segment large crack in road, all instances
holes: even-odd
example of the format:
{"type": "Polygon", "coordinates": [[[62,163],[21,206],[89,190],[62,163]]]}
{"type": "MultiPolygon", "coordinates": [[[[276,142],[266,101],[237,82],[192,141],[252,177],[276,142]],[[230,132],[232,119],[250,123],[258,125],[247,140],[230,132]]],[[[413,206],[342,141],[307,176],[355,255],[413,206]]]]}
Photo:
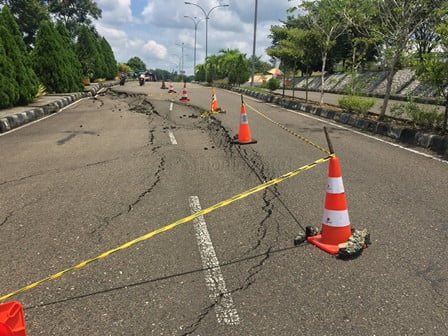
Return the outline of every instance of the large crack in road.
{"type": "MultiPolygon", "coordinates": [[[[257,274],[262,271],[264,265],[271,255],[279,236],[280,225],[276,220],[270,221],[276,208],[276,202],[290,214],[296,223],[300,224],[283,201],[276,185],[263,191],[261,210],[265,215],[257,225],[255,239],[249,247],[238,256],[223,263],[228,264],[256,255],[257,261],[246,270],[246,276],[236,288],[229,289],[229,293],[235,293],[245,290],[255,283],[257,274]],[[273,233],[269,235],[270,229],[273,233]]],[[[254,147],[248,147],[232,144],[229,132],[218,119],[212,117],[206,120],[202,119],[195,120],[191,128],[195,128],[208,131],[208,135],[218,149],[221,149],[228,160],[242,160],[246,166],[256,177],[261,184],[274,177],[254,147]]],[[[127,210],[120,212],[113,216],[104,219],[106,224],[118,217],[129,213],[135,205],[147,196],[161,180],[161,175],[165,169],[165,159],[159,150],[161,146],[154,146],[157,128],[161,126],[153,126],[153,118],[161,118],[164,128],[190,128],[186,125],[178,125],[175,121],[163,116],[154,107],[150,100],[142,95],[127,95],[120,93],[118,99],[127,99],[130,111],[149,115],[149,143],[152,153],[158,157],[159,163],[158,169],[154,174],[155,181],[138,195],[134,201],[128,205],[127,210]]],[[[205,317],[223,303],[224,293],[220,294],[211,304],[204,307],[192,322],[184,330],[182,335],[190,335],[196,331],[205,317]]],[[[194,106],[195,111],[204,112],[194,106]]]]}

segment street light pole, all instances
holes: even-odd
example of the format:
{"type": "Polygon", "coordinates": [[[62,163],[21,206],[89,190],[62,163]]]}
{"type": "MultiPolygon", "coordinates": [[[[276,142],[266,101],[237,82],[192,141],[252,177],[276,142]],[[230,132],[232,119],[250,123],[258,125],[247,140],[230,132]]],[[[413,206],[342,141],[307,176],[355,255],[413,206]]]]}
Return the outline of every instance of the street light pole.
{"type": "Polygon", "coordinates": [[[207,12],[199,5],[195,3],[190,3],[192,2],[185,1],[184,3],[188,5],[193,5],[201,9],[205,17],[206,23],[206,47],[205,54],[206,52],[205,59],[205,78],[207,82],[207,66],[208,48],[208,22],[210,13],[215,9],[221,7],[226,7],[230,6],[228,4],[220,5],[213,7],[207,12]]]}
{"type": "Polygon", "coordinates": [[[253,48],[252,62],[251,81],[251,87],[255,86],[254,85],[254,79],[255,67],[255,63],[256,43],[256,39],[257,21],[258,1],[259,0],[255,0],[255,10],[254,21],[253,48]]]}
{"type": "Polygon", "coordinates": [[[184,73],[184,44],[183,42],[181,43],[176,43],[176,45],[181,46],[181,55],[180,68],[181,66],[180,72],[183,77],[184,73]]]}
{"type": "Polygon", "coordinates": [[[187,15],[183,16],[186,18],[190,18],[194,23],[195,30],[194,41],[194,66],[193,71],[194,69],[194,75],[196,75],[196,54],[197,36],[197,28],[200,21],[202,21],[202,19],[197,20],[196,21],[197,17],[185,16],[187,15]]]}

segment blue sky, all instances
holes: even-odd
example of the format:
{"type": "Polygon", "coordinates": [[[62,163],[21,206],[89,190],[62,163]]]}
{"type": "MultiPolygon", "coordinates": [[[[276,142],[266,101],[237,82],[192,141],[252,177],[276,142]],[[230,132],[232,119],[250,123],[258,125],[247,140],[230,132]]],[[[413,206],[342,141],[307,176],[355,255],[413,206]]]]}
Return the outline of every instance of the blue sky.
{"type": "MultiPolygon", "coordinates": [[[[102,18],[95,23],[98,32],[108,40],[119,62],[127,62],[132,56],[138,56],[145,62],[148,68],[161,68],[169,71],[178,70],[182,59],[182,42],[184,56],[183,60],[184,68],[187,74],[193,74],[194,39],[194,22],[185,16],[204,18],[204,14],[198,7],[184,4],[184,0],[95,0],[103,12],[102,18]]],[[[211,11],[208,29],[208,55],[216,54],[220,49],[238,49],[249,56],[252,56],[255,0],[189,0],[201,6],[207,13],[212,7],[229,3],[229,7],[219,7],[211,11]]],[[[270,25],[280,24],[280,20],[285,20],[287,16],[286,9],[298,4],[300,0],[258,0],[258,13],[256,55],[261,56],[267,61],[265,49],[271,45],[268,37],[270,25]]],[[[205,55],[205,20],[198,23],[196,48],[197,56],[197,63],[203,63],[205,55]]]]}

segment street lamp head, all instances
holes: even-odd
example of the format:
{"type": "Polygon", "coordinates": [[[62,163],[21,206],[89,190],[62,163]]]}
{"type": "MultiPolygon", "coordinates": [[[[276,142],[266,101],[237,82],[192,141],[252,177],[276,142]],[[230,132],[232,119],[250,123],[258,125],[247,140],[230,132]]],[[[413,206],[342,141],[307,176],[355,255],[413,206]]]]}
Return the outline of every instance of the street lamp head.
{"type": "Polygon", "coordinates": [[[186,2],[183,3],[188,4],[193,4],[190,2],[184,1],[186,2]]]}

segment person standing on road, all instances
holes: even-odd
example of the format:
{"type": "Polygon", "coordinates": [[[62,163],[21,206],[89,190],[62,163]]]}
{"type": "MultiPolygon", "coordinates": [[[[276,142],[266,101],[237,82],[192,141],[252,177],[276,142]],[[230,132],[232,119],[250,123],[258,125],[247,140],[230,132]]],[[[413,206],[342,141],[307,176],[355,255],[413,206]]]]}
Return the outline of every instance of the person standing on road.
{"type": "Polygon", "coordinates": [[[123,73],[121,75],[120,81],[120,85],[124,85],[126,80],[126,75],[127,74],[123,73]]]}

